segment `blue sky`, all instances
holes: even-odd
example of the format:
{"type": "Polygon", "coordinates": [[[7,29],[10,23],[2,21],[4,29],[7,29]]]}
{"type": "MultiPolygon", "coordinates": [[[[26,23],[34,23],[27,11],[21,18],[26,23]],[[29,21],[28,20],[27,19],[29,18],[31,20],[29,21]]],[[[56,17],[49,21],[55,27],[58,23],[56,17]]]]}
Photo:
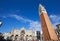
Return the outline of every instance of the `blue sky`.
{"type": "Polygon", "coordinates": [[[40,20],[38,12],[38,8],[39,4],[41,4],[45,7],[49,17],[51,21],[53,26],[55,27],[53,28],[57,28],[54,26],[59,23],[60,23],[60,0],[0,0],[0,20],[2,20],[3,24],[0,29],[0,32],[4,33],[7,32],[11,32],[13,28],[14,29],[19,29],[23,27],[26,27],[24,28],[29,29],[37,30],[41,31],[41,27],[40,20]],[[33,28],[34,28],[35,29],[33,29],[33,28]]]}

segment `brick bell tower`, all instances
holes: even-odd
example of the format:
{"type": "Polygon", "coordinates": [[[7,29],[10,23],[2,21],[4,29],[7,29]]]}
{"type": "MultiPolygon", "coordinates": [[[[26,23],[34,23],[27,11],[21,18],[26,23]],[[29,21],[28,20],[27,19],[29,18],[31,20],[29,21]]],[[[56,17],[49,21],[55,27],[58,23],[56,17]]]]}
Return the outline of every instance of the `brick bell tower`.
{"type": "Polygon", "coordinates": [[[42,29],[43,35],[44,40],[52,40],[57,41],[58,39],[58,38],[52,25],[48,16],[45,8],[40,4],[39,5],[39,14],[41,22],[42,29]]]}

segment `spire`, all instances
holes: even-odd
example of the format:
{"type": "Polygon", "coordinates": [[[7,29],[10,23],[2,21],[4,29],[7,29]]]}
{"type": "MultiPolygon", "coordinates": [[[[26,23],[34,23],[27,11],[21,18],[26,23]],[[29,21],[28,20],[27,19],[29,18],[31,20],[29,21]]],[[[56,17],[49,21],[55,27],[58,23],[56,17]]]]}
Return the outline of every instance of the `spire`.
{"type": "Polygon", "coordinates": [[[42,12],[47,13],[45,7],[44,9],[44,5],[43,7],[40,3],[39,6],[39,16],[42,12]]]}

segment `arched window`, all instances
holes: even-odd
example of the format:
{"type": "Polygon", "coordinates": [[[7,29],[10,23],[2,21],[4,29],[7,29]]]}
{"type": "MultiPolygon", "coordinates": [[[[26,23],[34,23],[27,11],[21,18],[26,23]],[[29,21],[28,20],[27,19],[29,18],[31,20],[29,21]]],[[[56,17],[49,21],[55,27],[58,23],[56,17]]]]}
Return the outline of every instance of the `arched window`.
{"type": "Polygon", "coordinates": [[[18,36],[17,34],[16,36],[18,36]]]}
{"type": "Polygon", "coordinates": [[[10,35],[13,36],[15,35],[10,35]]]}
{"type": "Polygon", "coordinates": [[[14,36],[15,35],[11,35],[10,38],[12,39],[14,36]]]}
{"type": "Polygon", "coordinates": [[[26,36],[28,36],[27,34],[26,36]]]}
{"type": "Polygon", "coordinates": [[[21,33],[25,34],[25,31],[23,30],[22,29],[21,33]]]}
{"type": "Polygon", "coordinates": [[[16,40],[18,37],[18,35],[16,35],[15,38],[16,40]]]}
{"type": "Polygon", "coordinates": [[[32,37],[32,35],[29,36],[32,37]]]}

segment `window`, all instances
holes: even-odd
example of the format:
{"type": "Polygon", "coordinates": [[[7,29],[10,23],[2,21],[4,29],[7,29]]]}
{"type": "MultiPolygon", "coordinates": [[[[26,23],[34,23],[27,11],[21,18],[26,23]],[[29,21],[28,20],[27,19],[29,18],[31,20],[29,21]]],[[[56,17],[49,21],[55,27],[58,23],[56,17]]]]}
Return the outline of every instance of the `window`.
{"type": "Polygon", "coordinates": [[[27,34],[26,36],[28,36],[27,34]]]}
{"type": "Polygon", "coordinates": [[[22,29],[21,33],[25,34],[25,31],[23,30],[22,29]]]}

